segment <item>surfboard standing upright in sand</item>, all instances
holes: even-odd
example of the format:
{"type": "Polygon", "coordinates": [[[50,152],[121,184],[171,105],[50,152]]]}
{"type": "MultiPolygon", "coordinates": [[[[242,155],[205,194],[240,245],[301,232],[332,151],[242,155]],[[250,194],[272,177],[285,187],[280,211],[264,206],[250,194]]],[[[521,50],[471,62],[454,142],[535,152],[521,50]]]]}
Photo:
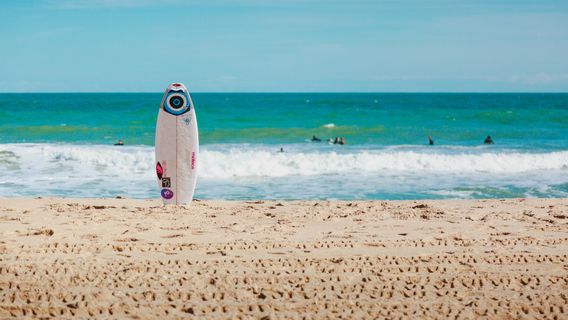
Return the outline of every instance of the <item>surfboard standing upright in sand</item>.
{"type": "Polygon", "coordinates": [[[155,156],[156,161],[155,166],[161,197],[165,204],[187,205],[191,203],[195,188],[197,175],[199,148],[197,120],[193,104],[187,88],[183,84],[173,83],[166,88],[159,110],[156,129],[155,156]]]}

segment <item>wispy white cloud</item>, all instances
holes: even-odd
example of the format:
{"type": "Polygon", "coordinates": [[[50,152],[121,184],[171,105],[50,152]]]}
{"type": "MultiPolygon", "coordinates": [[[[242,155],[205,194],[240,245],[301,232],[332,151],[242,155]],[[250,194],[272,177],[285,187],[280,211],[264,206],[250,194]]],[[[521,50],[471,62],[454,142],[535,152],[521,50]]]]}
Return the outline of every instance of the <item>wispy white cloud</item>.
{"type": "Polygon", "coordinates": [[[47,0],[47,4],[48,6],[60,9],[89,9],[94,8],[117,7],[140,7],[156,5],[170,5],[183,2],[179,0],[47,0]]]}
{"type": "Polygon", "coordinates": [[[43,83],[39,81],[33,81],[21,79],[16,79],[18,80],[6,81],[0,82],[0,92],[23,92],[46,91],[51,91],[50,84],[43,83]]]}
{"type": "Polygon", "coordinates": [[[428,75],[388,75],[374,76],[370,77],[371,81],[383,82],[392,81],[407,81],[411,82],[430,81],[457,81],[466,82],[471,81],[483,83],[483,82],[494,83],[503,83],[534,86],[568,83],[568,74],[563,73],[555,74],[543,72],[538,73],[530,74],[518,74],[498,76],[472,77],[461,77],[457,76],[443,77],[436,77],[428,75]]]}
{"type": "Polygon", "coordinates": [[[423,81],[432,80],[435,78],[429,75],[393,75],[389,76],[387,75],[383,75],[381,76],[375,76],[371,77],[371,80],[376,81],[423,81]]]}
{"type": "MultiPolygon", "coordinates": [[[[268,6],[272,6],[311,5],[338,5],[342,6],[365,5],[377,6],[378,5],[384,5],[404,7],[411,5],[416,6],[416,2],[412,0],[351,0],[347,1],[343,0],[287,0],[283,1],[265,0],[210,0],[206,1],[194,0],[44,0],[49,6],[64,9],[81,9],[111,7],[139,7],[159,5],[186,4],[206,4],[213,5],[218,4],[268,6]]],[[[446,0],[441,3],[446,3],[451,0],[446,0]]],[[[428,3],[427,7],[432,7],[428,3]]]]}
{"type": "Polygon", "coordinates": [[[508,77],[506,81],[512,83],[519,83],[533,85],[538,85],[549,84],[568,81],[568,74],[559,74],[539,73],[535,73],[537,74],[532,74],[512,75],[508,77]]]}
{"type": "Polygon", "coordinates": [[[68,34],[74,31],[74,29],[70,27],[67,27],[63,28],[58,28],[42,30],[29,34],[29,38],[32,40],[39,39],[54,38],[59,37],[63,35],[68,34]]]}
{"type": "Polygon", "coordinates": [[[474,81],[482,83],[504,84],[511,85],[534,87],[537,86],[564,85],[568,84],[568,73],[555,73],[539,72],[537,73],[514,74],[508,75],[493,75],[481,77],[468,77],[463,80],[474,81]]]}

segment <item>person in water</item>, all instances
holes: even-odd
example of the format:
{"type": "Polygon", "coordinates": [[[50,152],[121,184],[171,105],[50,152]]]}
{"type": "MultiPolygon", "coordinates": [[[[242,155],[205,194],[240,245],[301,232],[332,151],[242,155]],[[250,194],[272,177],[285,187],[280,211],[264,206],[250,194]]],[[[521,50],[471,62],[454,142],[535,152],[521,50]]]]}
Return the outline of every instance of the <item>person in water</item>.
{"type": "Polygon", "coordinates": [[[341,137],[339,143],[341,145],[345,145],[345,138],[343,137],[341,137]]]}
{"type": "Polygon", "coordinates": [[[434,142],[431,136],[428,136],[429,144],[430,145],[434,145],[434,142]]]}
{"type": "Polygon", "coordinates": [[[117,146],[123,146],[124,144],[122,140],[118,140],[118,142],[113,145],[117,146]]]}
{"type": "Polygon", "coordinates": [[[285,152],[283,148],[281,147],[279,151],[280,153],[284,153],[285,152]]]}
{"type": "Polygon", "coordinates": [[[336,144],[340,143],[339,142],[339,137],[335,137],[335,139],[333,143],[336,144]]]}
{"type": "Polygon", "coordinates": [[[314,134],[311,139],[312,142],[321,142],[321,139],[317,138],[314,134]]]}
{"type": "Polygon", "coordinates": [[[494,144],[494,142],[491,137],[491,136],[488,135],[484,141],[484,144],[494,144]]]}

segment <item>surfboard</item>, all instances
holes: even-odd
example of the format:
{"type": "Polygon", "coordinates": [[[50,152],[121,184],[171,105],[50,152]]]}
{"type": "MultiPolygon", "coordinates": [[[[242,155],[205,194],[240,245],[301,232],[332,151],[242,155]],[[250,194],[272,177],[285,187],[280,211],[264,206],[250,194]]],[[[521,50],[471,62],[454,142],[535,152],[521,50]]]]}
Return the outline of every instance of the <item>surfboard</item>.
{"type": "Polygon", "coordinates": [[[180,83],[174,83],[169,85],[165,91],[158,113],[156,129],[155,152],[155,169],[161,197],[165,204],[188,205],[192,202],[195,189],[197,176],[199,149],[199,145],[197,121],[193,103],[186,87],[180,83]]]}

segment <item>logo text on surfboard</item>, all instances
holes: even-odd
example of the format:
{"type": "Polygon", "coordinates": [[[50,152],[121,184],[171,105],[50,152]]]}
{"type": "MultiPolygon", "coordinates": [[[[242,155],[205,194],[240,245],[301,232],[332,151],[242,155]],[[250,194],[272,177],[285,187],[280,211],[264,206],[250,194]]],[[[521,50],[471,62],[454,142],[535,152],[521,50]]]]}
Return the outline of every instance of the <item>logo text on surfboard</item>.
{"type": "Polygon", "coordinates": [[[174,196],[174,192],[172,190],[165,188],[161,190],[161,194],[162,198],[163,198],[168,200],[173,198],[174,196]]]}

